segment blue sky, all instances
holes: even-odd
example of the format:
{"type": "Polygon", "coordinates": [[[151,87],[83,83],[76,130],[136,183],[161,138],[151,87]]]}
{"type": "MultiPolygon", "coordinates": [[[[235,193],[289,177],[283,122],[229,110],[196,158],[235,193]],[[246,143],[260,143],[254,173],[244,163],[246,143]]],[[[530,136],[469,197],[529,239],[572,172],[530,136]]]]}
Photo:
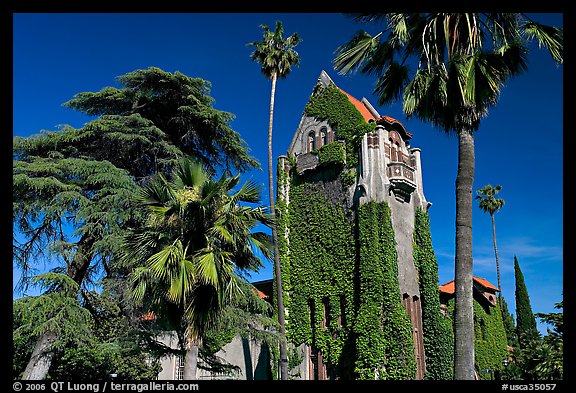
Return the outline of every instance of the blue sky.
{"type": "MultiPolygon", "coordinates": [[[[303,40],[297,48],[302,64],[277,85],[274,126],[274,156],[285,154],[320,71],[325,69],[338,86],[359,99],[366,96],[380,113],[400,120],[413,135],[411,146],[421,148],[424,193],[433,206],[429,209],[433,243],[439,264],[440,284],[452,280],[454,273],[455,202],[455,181],[457,169],[457,140],[422,122],[405,118],[400,103],[381,108],[372,94],[375,78],[360,74],[340,76],[332,68],[333,51],[362,27],[373,33],[379,31],[376,26],[362,25],[343,15],[335,13],[302,13],[140,14],[91,13],[77,14],[29,14],[13,15],[13,135],[25,136],[44,130],[55,130],[61,123],[80,127],[91,118],[60,106],[78,92],[97,91],[106,86],[115,85],[115,77],[134,70],[154,66],[170,72],[176,71],[211,81],[215,108],[236,114],[232,126],[246,141],[265,169],[244,174],[245,179],[252,178],[267,188],[267,138],[270,83],[260,72],[260,67],[249,59],[251,49],[245,45],[262,37],[261,23],[274,27],[276,20],[282,20],[287,35],[297,31],[303,40]]],[[[475,190],[488,184],[504,186],[500,196],[506,200],[504,208],[495,215],[503,293],[513,313],[514,309],[514,282],[513,259],[516,254],[524,274],[534,312],[552,312],[554,304],[563,298],[563,66],[555,65],[546,51],[533,44],[528,60],[529,71],[509,82],[502,92],[499,104],[490,111],[475,136],[476,154],[475,190]]],[[[497,283],[490,217],[474,204],[473,216],[474,274],[497,283]]],[[[562,27],[562,14],[537,14],[535,20],[562,27]]],[[[252,276],[254,281],[272,278],[272,264],[267,262],[264,270],[252,276]]]]}

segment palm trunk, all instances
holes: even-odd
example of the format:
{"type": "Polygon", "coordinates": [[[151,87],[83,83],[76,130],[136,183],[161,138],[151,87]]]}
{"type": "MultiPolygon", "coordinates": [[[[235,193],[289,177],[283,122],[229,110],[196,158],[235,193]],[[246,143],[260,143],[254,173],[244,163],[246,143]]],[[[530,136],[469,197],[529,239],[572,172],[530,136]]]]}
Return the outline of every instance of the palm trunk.
{"type": "MultiPolygon", "coordinates": [[[[278,240],[276,222],[272,226],[272,235],[274,247],[274,270],[276,281],[277,302],[278,314],[278,320],[280,328],[280,380],[287,380],[288,375],[286,342],[285,337],[285,324],[281,269],[280,265],[279,256],[278,240]]],[[[272,81],[270,105],[269,127],[268,136],[268,173],[269,193],[270,213],[275,220],[274,184],[273,183],[273,161],[272,138],[275,90],[277,79],[277,72],[272,73],[272,81]]]]}
{"type": "Polygon", "coordinates": [[[474,330],[473,295],[473,269],[472,246],[472,191],[474,179],[474,168],[475,164],[474,141],[472,132],[460,131],[458,135],[458,171],[456,181],[456,237],[455,274],[455,306],[454,329],[454,379],[459,380],[475,380],[474,330]]]}
{"type": "MultiPolygon", "coordinates": [[[[53,354],[51,347],[58,340],[59,336],[58,332],[48,331],[38,337],[33,352],[24,372],[22,380],[42,380],[46,378],[52,362],[53,354]]],[[[95,241],[94,237],[84,234],[78,243],[78,247],[73,259],[72,263],[68,266],[66,274],[79,284],[83,281],[89,266],[93,253],[92,247],[95,241]]]]}
{"type": "Polygon", "coordinates": [[[198,353],[199,347],[199,343],[197,339],[193,339],[187,349],[185,355],[183,379],[186,380],[196,380],[197,378],[198,353]]]}
{"type": "Polygon", "coordinates": [[[496,237],[495,220],[493,213],[491,216],[492,220],[492,224],[493,240],[495,256],[497,273],[497,279],[498,289],[500,290],[499,294],[499,298],[501,298],[502,294],[501,281],[500,270],[497,245],[496,241],[496,237]]]}
{"type": "Polygon", "coordinates": [[[22,380],[44,380],[49,371],[54,353],[51,350],[52,346],[58,338],[58,334],[51,332],[46,332],[40,336],[36,342],[33,352],[22,377],[22,380]]]}

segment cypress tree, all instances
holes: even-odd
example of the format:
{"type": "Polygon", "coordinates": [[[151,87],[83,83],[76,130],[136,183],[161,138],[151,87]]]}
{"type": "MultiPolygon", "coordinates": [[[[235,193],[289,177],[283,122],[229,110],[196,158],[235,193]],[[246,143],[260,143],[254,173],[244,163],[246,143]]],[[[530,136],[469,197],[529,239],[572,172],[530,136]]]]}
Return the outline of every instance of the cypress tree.
{"type": "Polygon", "coordinates": [[[518,345],[516,330],[513,315],[509,312],[507,304],[503,295],[500,297],[501,301],[501,307],[502,319],[504,327],[506,334],[508,345],[515,347],[519,346],[518,345]]]}
{"type": "Polygon", "coordinates": [[[538,336],[536,321],[531,307],[528,292],[525,283],[523,275],[516,257],[514,255],[515,282],[516,286],[515,296],[516,300],[517,335],[518,337],[520,347],[524,347],[525,343],[531,338],[538,336]]]}

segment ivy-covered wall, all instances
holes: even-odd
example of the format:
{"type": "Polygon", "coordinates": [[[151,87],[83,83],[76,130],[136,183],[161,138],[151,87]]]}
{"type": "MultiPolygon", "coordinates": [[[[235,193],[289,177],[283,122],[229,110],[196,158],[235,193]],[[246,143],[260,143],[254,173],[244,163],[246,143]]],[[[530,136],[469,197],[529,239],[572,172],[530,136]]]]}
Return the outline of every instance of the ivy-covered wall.
{"type": "Polygon", "coordinates": [[[294,345],[308,344],[321,351],[329,375],[337,375],[343,379],[414,379],[416,372],[412,331],[410,319],[402,304],[398,280],[398,259],[389,208],[385,202],[372,202],[359,206],[350,201],[349,188],[356,183],[360,141],[365,133],[374,129],[375,124],[369,124],[336,86],[330,85],[316,92],[310,99],[303,114],[329,123],[336,134],[336,140],[345,141],[330,143],[315,151],[319,156],[319,166],[300,175],[296,173],[295,160],[287,156],[287,161],[293,168],[288,174],[280,164],[278,168],[278,187],[277,220],[285,306],[287,312],[286,323],[287,339],[294,345]]]}
{"type": "Polygon", "coordinates": [[[419,208],[415,214],[414,249],[414,259],[419,275],[419,286],[421,297],[424,347],[426,359],[426,366],[425,379],[436,380],[451,380],[453,376],[453,334],[450,319],[441,314],[438,286],[438,264],[433,250],[430,229],[430,223],[428,214],[419,208]]]}
{"type": "Polygon", "coordinates": [[[347,161],[346,166],[349,168],[356,168],[358,164],[358,156],[360,142],[364,134],[368,132],[373,131],[376,125],[375,123],[367,123],[362,116],[354,106],[348,99],[336,86],[332,84],[315,93],[310,98],[304,110],[304,114],[318,119],[322,121],[326,120],[336,132],[336,139],[345,140],[347,161]]]}
{"type": "MultiPolygon", "coordinates": [[[[476,298],[473,303],[474,312],[475,356],[475,367],[481,379],[486,380],[490,379],[502,372],[504,359],[507,357],[507,342],[506,333],[504,328],[500,306],[497,300],[496,306],[482,306],[476,298]],[[491,373],[486,371],[491,369],[491,373]]],[[[448,302],[448,313],[453,319],[454,311],[454,298],[448,302]]]]}
{"type": "Polygon", "coordinates": [[[317,154],[319,158],[319,167],[334,166],[343,166],[345,163],[345,154],[344,147],[341,143],[337,142],[332,142],[317,149],[312,152],[313,154],[317,154]]]}
{"type": "Polygon", "coordinates": [[[414,344],[410,319],[402,305],[398,281],[397,257],[389,207],[385,202],[370,202],[358,208],[359,287],[359,307],[354,329],[357,336],[357,349],[356,372],[359,379],[415,379],[416,365],[414,355],[414,344]]]}
{"type": "Polygon", "coordinates": [[[284,290],[289,294],[283,298],[288,312],[286,327],[288,340],[297,346],[303,343],[312,345],[322,353],[329,372],[335,372],[342,376],[351,378],[349,364],[345,364],[347,359],[352,359],[350,327],[354,317],[354,282],[355,256],[353,227],[351,219],[340,206],[335,204],[325,196],[324,182],[340,184],[338,178],[313,181],[298,177],[291,185],[289,197],[290,203],[288,207],[281,203],[279,234],[283,234],[287,225],[289,229],[290,238],[281,240],[282,269],[284,290]],[[321,326],[326,311],[326,327],[321,326]],[[346,349],[349,353],[343,354],[346,349]]]}
{"type": "Polygon", "coordinates": [[[475,348],[475,353],[476,365],[480,373],[480,379],[490,379],[497,373],[501,372],[503,368],[503,361],[507,356],[507,342],[506,333],[503,324],[501,310],[498,302],[495,307],[484,307],[475,301],[474,306],[475,348]],[[486,370],[492,370],[492,374],[486,370]]]}

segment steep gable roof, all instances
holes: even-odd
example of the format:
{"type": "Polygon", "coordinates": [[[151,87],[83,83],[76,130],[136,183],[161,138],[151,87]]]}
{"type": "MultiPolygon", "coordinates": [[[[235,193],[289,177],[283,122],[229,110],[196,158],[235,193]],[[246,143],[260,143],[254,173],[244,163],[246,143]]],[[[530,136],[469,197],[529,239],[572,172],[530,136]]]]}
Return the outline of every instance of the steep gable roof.
{"type": "Polygon", "coordinates": [[[350,103],[352,103],[356,109],[362,115],[366,122],[373,121],[375,121],[375,118],[365,105],[360,101],[348,93],[343,90],[339,88],[338,88],[342,93],[346,95],[350,103]]]}
{"type": "MultiPolygon", "coordinates": [[[[448,282],[439,286],[439,289],[441,293],[450,294],[448,295],[454,294],[455,290],[455,287],[454,280],[452,280],[448,282]]],[[[473,280],[485,288],[490,289],[496,291],[500,291],[498,288],[485,279],[474,276],[473,275],[473,280]]]]}

